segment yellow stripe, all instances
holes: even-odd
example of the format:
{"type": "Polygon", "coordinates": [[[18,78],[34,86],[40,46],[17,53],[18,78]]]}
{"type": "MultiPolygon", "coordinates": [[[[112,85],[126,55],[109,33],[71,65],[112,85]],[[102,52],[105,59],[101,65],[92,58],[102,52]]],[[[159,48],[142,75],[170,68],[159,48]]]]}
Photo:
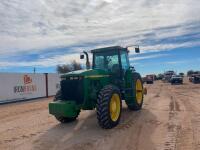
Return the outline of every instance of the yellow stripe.
{"type": "Polygon", "coordinates": [[[90,76],[85,76],[85,78],[98,78],[105,77],[109,77],[111,75],[92,75],[90,76]]]}

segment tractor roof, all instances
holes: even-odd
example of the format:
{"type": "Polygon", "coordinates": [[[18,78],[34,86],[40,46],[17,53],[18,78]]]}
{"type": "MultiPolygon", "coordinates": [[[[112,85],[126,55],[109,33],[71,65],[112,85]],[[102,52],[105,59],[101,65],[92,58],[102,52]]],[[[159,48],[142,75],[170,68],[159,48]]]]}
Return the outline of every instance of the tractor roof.
{"type": "Polygon", "coordinates": [[[91,53],[101,52],[106,51],[119,50],[119,49],[122,50],[127,50],[127,48],[124,48],[120,46],[114,46],[110,47],[107,47],[95,49],[91,50],[91,53]]]}

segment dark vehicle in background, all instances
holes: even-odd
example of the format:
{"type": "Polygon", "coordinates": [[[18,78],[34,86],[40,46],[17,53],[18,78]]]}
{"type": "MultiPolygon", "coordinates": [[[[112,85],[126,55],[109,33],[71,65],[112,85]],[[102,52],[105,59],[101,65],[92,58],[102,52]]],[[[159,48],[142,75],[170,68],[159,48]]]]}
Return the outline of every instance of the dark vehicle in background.
{"type": "Polygon", "coordinates": [[[167,82],[171,82],[171,79],[174,74],[175,76],[175,72],[173,71],[166,71],[164,74],[164,76],[163,81],[167,82]]]}
{"type": "Polygon", "coordinates": [[[175,84],[183,84],[183,77],[179,75],[173,75],[170,80],[170,81],[172,85],[175,84]]]}
{"type": "Polygon", "coordinates": [[[192,80],[193,83],[195,84],[200,83],[200,73],[199,75],[195,75],[192,80]]]}
{"type": "Polygon", "coordinates": [[[146,81],[146,83],[149,84],[153,84],[154,82],[154,76],[156,75],[146,75],[146,79],[145,77],[146,81]]]}
{"type": "Polygon", "coordinates": [[[200,74],[193,74],[189,76],[189,81],[195,84],[198,83],[200,83],[200,74]]]}

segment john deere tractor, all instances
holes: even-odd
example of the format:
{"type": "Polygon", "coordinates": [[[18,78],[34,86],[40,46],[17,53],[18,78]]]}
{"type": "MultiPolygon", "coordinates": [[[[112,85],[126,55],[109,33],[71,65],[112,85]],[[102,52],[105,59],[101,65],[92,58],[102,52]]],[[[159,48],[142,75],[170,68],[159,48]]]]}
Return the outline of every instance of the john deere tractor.
{"type": "MultiPolygon", "coordinates": [[[[93,57],[92,69],[90,69],[90,64],[87,51],[79,57],[83,60],[86,55],[86,63],[87,69],[83,70],[74,71],[61,75],[60,89],[57,93],[53,102],[49,103],[49,110],[50,114],[54,115],[56,119],[62,123],[66,123],[75,120],[78,116],[81,110],[89,110],[96,109],[97,119],[100,126],[107,129],[115,127],[119,123],[121,114],[122,106],[122,100],[126,100],[125,101],[127,105],[130,110],[134,110],[136,111],[142,109],[144,91],[143,87],[143,83],[140,74],[135,71],[134,67],[130,66],[128,57],[129,47],[123,48],[125,47],[116,46],[112,47],[109,47],[91,50],[93,57]]],[[[139,54],[139,46],[135,48],[135,52],[139,54]]]]}

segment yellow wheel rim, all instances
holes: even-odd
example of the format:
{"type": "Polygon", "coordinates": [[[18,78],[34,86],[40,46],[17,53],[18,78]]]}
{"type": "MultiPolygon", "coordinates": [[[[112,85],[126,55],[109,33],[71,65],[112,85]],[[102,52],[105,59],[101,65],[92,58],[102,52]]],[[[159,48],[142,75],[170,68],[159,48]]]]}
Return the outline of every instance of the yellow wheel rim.
{"type": "Polygon", "coordinates": [[[136,99],[138,104],[141,104],[143,97],[143,90],[142,83],[140,79],[139,78],[136,82],[136,99]]]}
{"type": "Polygon", "coordinates": [[[119,117],[121,109],[119,108],[121,107],[120,104],[120,98],[118,94],[113,94],[111,98],[110,105],[110,116],[112,121],[117,121],[117,120],[119,117]]]}

